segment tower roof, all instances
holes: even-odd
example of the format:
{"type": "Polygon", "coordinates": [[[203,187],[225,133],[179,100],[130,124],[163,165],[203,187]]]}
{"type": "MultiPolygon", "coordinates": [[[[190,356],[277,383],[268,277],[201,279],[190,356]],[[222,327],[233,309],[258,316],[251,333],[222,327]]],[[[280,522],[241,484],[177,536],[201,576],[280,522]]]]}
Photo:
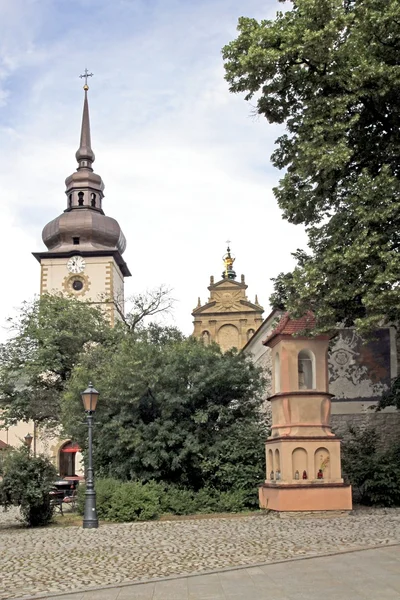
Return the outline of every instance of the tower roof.
{"type": "MultiPolygon", "coordinates": [[[[312,311],[308,311],[305,315],[300,318],[296,319],[291,318],[288,312],[283,314],[278,324],[268,337],[263,341],[263,345],[268,345],[278,336],[292,336],[297,334],[301,335],[302,333],[312,331],[315,329],[316,323],[315,315],[312,311]]],[[[327,336],[316,336],[319,338],[327,336]]]]}
{"type": "Polygon", "coordinates": [[[86,167],[86,168],[90,169],[95,159],[94,153],[91,147],[91,138],[90,127],[89,110],[87,94],[88,88],[87,83],[84,87],[84,101],[81,130],[80,145],[76,153],[76,158],[79,164],[78,169],[86,167]]]}
{"type": "Polygon", "coordinates": [[[63,213],[44,227],[42,234],[42,238],[49,251],[53,253],[77,251],[86,252],[112,250],[122,254],[126,247],[126,240],[117,221],[105,215],[102,208],[102,203],[104,195],[104,184],[100,176],[93,172],[92,164],[96,158],[91,146],[91,137],[89,111],[87,78],[91,76],[85,68],[85,74],[80,77],[85,77],[83,111],[80,138],[80,145],[76,153],[78,164],[77,170],[66,179],[67,208],[63,213]]]}

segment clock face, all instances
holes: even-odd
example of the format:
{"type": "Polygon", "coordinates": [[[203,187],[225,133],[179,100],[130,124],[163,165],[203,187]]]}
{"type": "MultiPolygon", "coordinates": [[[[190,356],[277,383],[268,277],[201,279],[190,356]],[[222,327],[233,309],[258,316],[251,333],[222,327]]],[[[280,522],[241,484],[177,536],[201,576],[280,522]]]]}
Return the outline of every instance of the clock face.
{"type": "Polygon", "coordinates": [[[86,264],[84,259],[80,256],[73,256],[68,260],[67,264],[67,268],[69,272],[77,274],[77,273],[81,273],[84,271],[86,264]]]}

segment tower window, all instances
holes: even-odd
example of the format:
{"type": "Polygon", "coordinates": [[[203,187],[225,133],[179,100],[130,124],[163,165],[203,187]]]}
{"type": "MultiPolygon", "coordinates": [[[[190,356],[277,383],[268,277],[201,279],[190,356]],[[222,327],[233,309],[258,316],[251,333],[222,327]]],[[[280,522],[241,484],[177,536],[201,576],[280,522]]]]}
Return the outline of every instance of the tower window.
{"type": "Polygon", "coordinates": [[[69,194],[69,208],[72,208],[72,194],[73,193],[69,194]]]}
{"type": "Polygon", "coordinates": [[[78,195],[78,204],[79,206],[83,206],[84,202],[84,194],[83,192],[79,192],[78,195]]]}
{"type": "Polygon", "coordinates": [[[83,289],[83,284],[82,280],[78,279],[74,279],[72,283],[72,287],[75,291],[79,291],[83,289]]]}
{"type": "Polygon", "coordinates": [[[91,196],[91,205],[92,207],[96,207],[96,194],[92,193],[91,196]]]}
{"type": "Polygon", "coordinates": [[[74,237],[72,238],[73,240],[73,245],[79,245],[80,243],[80,238],[78,237],[74,237]]]}

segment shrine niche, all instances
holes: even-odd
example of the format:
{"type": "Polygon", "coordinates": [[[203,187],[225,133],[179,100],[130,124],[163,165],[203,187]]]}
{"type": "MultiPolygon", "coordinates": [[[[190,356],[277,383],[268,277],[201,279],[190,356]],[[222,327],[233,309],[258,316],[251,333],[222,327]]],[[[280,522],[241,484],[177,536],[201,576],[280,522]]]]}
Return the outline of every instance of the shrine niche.
{"type": "Polygon", "coordinates": [[[271,434],[266,443],[266,481],[259,489],[260,507],[278,511],[352,510],[351,486],[344,484],[341,474],[340,449],[340,440],[332,433],[330,423],[331,395],[328,390],[328,377],[327,356],[329,337],[325,335],[309,337],[304,334],[306,330],[312,330],[315,323],[313,315],[309,313],[301,319],[293,320],[285,314],[276,328],[263,343],[271,349],[273,369],[271,402],[272,410],[272,423],[271,434]]]}

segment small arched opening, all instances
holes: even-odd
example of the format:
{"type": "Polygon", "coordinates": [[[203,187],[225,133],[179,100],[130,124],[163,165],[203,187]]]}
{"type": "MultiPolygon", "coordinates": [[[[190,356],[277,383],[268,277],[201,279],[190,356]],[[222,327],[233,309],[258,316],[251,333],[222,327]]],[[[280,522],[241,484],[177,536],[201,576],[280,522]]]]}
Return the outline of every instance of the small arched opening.
{"type": "Polygon", "coordinates": [[[292,453],[292,473],[293,479],[302,479],[304,471],[308,473],[307,457],[307,453],[305,449],[300,447],[295,449],[292,453]]]}
{"type": "Polygon", "coordinates": [[[330,454],[327,448],[323,447],[319,447],[315,452],[314,457],[314,462],[315,478],[325,479],[329,479],[331,474],[330,461],[330,454]]]}
{"type": "Polygon", "coordinates": [[[315,364],[315,356],[310,350],[306,349],[300,351],[298,355],[298,390],[316,389],[315,364]]]}
{"type": "Polygon", "coordinates": [[[96,207],[96,195],[97,194],[93,193],[91,195],[91,205],[92,207],[96,207]]]}
{"type": "Polygon", "coordinates": [[[274,471],[273,451],[270,449],[268,450],[267,461],[267,466],[266,470],[267,474],[267,477],[272,480],[275,478],[274,471]]]}
{"type": "Polygon", "coordinates": [[[280,453],[278,449],[275,449],[274,458],[275,475],[275,479],[277,480],[281,479],[281,474],[280,457],[280,453]]]}
{"type": "Polygon", "coordinates": [[[201,338],[204,345],[207,346],[210,344],[210,333],[206,330],[202,332],[202,338],[201,338]]]}
{"type": "Polygon", "coordinates": [[[78,195],[78,206],[83,206],[84,204],[84,194],[83,192],[79,192],[78,195]]]}
{"type": "Polygon", "coordinates": [[[72,208],[72,203],[73,197],[72,193],[70,193],[68,199],[68,207],[71,208],[72,208]]]}

